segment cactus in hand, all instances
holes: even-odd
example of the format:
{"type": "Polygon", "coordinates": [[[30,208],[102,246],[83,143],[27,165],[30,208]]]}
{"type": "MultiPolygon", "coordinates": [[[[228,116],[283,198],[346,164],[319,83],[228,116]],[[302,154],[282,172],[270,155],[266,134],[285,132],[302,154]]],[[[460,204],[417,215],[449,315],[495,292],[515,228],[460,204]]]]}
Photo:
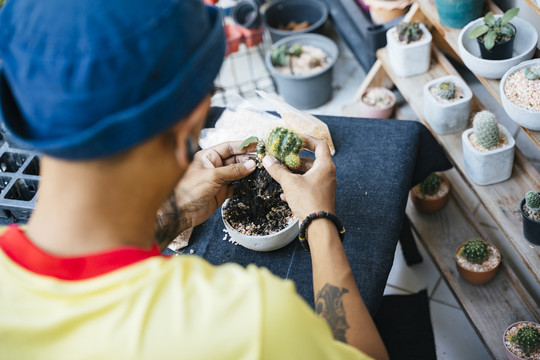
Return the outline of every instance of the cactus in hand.
{"type": "Polygon", "coordinates": [[[254,136],[248,138],[240,145],[239,149],[242,149],[257,140],[257,154],[260,161],[264,157],[267,149],[269,154],[273,156],[279,160],[292,170],[298,170],[300,163],[299,154],[303,148],[304,142],[300,135],[292,130],[281,127],[276,127],[271,132],[265,145],[264,141],[254,136]]]}
{"type": "Polygon", "coordinates": [[[420,190],[423,194],[428,195],[433,195],[437,193],[439,189],[442,182],[442,181],[441,177],[437,174],[432,172],[429,176],[424,179],[420,185],[420,190]]]}
{"type": "Polygon", "coordinates": [[[304,143],[302,137],[292,130],[281,127],[277,127],[273,129],[268,138],[267,145],[267,149],[270,155],[274,156],[292,170],[298,169],[300,162],[299,154],[303,147],[304,143]]]}
{"type": "Polygon", "coordinates": [[[540,349],[540,333],[536,327],[532,325],[528,325],[519,329],[516,337],[518,346],[528,355],[533,353],[540,349]]]}
{"type": "Polygon", "coordinates": [[[479,264],[483,263],[487,259],[489,255],[488,246],[486,242],[480,239],[476,238],[470,240],[466,242],[462,249],[461,254],[463,256],[471,263],[479,264]]]}
{"type": "Polygon", "coordinates": [[[536,192],[530,191],[525,194],[526,205],[530,212],[532,216],[540,214],[540,194],[536,192]]]}
{"type": "Polygon", "coordinates": [[[420,28],[419,23],[415,22],[400,22],[397,28],[398,36],[399,41],[404,42],[408,44],[418,40],[422,37],[423,33],[422,29],[420,28]]]}
{"type": "Polygon", "coordinates": [[[437,96],[438,96],[442,99],[444,99],[449,100],[454,98],[456,93],[456,87],[454,83],[450,81],[446,81],[438,84],[436,90],[437,96]]]}
{"type": "Polygon", "coordinates": [[[500,140],[500,136],[498,124],[495,115],[487,110],[482,111],[477,113],[473,120],[473,124],[474,134],[479,145],[480,145],[489,150],[498,146],[500,140]]]}

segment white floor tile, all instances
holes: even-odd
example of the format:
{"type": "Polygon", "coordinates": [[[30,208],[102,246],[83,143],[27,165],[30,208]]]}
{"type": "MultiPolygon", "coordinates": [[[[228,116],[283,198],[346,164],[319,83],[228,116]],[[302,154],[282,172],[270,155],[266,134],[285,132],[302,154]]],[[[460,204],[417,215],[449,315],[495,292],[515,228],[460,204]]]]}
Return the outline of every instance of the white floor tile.
{"type": "Polygon", "coordinates": [[[436,288],[431,298],[431,299],[442,303],[448,305],[452,306],[460,310],[460,306],[450,289],[446,283],[442,278],[436,288]]]}
{"type": "Polygon", "coordinates": [[[465,316],[462,311],[454,308],[434,301],[430,301],[430,310],[438,360],[477,360],[492,359],[465,316]]]}
{"type": "Polygon", "coordinates": [[[402,254],[401,245],[398,243],[392,268],[388,278],[387,284],[415,293],[424,289],[428,289],[428,297],[432,294],[436,284],[440,277],[438,270],[421,244],[417,240],[417,245],[423,258],[422,263],[410,266],[407,266],[402,254]]]}

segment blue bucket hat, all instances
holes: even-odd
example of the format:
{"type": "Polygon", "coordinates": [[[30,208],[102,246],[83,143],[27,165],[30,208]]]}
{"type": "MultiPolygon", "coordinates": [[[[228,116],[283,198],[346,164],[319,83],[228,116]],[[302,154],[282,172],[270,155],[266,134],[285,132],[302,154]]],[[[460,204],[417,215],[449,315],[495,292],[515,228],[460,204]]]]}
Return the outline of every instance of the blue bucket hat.
{"type": "Polygon", "coordinates": [[[165,131],[193,110],[211,90],[225,54],[225,41],[221,15],[217,9],[205,6],[201,0],[8,0],[0,12],[0,115],[14,141],[22,146],[32,148],[54,157],[70,160],[93,159],[116,154],[165,131]]]}

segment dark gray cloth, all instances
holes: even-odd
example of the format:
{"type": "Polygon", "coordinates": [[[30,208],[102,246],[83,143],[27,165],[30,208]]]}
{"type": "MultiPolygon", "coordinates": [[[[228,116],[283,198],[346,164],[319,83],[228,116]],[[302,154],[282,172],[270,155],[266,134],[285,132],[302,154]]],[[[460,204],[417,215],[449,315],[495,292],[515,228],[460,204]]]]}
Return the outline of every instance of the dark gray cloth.
{"type": "MultiPolygon", "coordinates": [[[[377,311],[392,264],[395,250],[403,220],[409,189],[433,171],[449,169],[451,166],[442,149],[426,128],[418,122],[406,121],[319,116],[329,127],[336,149],[334,159],[337,169],[337,192],[336,213],[346,228],[344,246],[361,294],[371,314],[374,315],[377,311]]],[[[235,262],[245,266],[251,263],[268,268],[274,275],[295,281],[298,293],[313,306],[312,270],[310,256],[296,240],[284,248],[271,252],[255,252],[222,240],[225,234],[219,209],[204,223],[194,229],[190,242],[184,253],[192,252],[216,265],[228,262],[235,262]]],[[[207,125],[212,127],[222,109],[213,109],[207,125]]]]}

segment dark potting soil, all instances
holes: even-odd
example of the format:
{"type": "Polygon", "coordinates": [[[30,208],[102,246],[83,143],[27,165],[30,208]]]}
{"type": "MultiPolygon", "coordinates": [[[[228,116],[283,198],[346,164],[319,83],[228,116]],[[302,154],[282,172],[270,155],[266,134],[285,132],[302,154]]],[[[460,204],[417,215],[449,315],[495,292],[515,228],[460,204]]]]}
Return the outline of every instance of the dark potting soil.
{"type": "Polygon", "coordinates": [[[279,197],[282,192],[281,186],[273,179],[262,165],[257,160],[257,167],[255,171],[245,178],[240,180],[236,187],[233,195],[224,211],[224,216],[231,226],[239,231],[249,235],[266,235],[277,232],[287,227],[293,216],[292,212],[286,202],[279,197]]]}

